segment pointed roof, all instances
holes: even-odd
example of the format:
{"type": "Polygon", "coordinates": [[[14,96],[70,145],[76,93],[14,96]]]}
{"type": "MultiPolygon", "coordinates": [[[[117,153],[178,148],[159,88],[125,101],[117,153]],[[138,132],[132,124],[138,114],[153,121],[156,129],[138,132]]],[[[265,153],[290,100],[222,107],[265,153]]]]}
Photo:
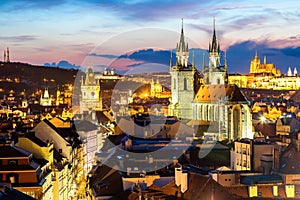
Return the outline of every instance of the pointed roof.
{"type": "Polygon", "coordinates": [[[182,20],[182,25],[180,39],[179,45],[177,45],[177,51],[179,52],[183,52],[187,51],[188,46],[189,45],[185,44],[184,32],[183,27],[183,17],[182,20]]]}
{"type": "Polygon", "coordinates": [[[172,49],[170,52],[170,69],[173,65],[172,56],[172,49]]]}
{"type": "Polygon", "coordinates": [[[215,24],[215,19],[214,17],[213,26],[213,36],[212,41],[210,46],[209,44],[209,52],[214,52],[219,53],[220,49],[220,47],[217,41],[216,35],[215,24]]]}
{"type": "Polygon", "coordinates": [[[213,84],[211,85],[202,85],[199,89],[195,97],[194,102],[217,102],[221,99],[227,98],[229,102],[245,102],[247,101],[245,97],[241,92],[239,88],[234,84],[222,85],[224,84],[213,84]]]}
{"type": "Polygon", "coordinates": [[[292,76],[292,72],[290,67],[289,66],[287,74],[288,76],[292,76]]]}

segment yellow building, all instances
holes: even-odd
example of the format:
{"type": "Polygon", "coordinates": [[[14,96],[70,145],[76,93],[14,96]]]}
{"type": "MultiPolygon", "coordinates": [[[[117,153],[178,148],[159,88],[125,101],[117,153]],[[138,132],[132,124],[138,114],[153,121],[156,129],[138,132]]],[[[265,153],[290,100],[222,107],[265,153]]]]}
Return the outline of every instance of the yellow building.
{"type": "Polygon", "coordinates": [[[264,57],[264,61],[262,64],[260,60],[257,53],[256,53],[255,57],[251,60],[249,74],[229,74],[228,79],[229,84],[235,84],[239,87],[244,88],[258,88],[262,89],[285,90],[300,90],[300,77],[297,73],[297,69],[294,68],[293,74],[291,68],[288,68],[287,74],[281,74],[280,70],[276,68],[274,64],[266,62],[266,56],[264,57]]]}
{"type": "Polygon", "coordinates": [[[166,91],[163,91],[163,87],[159,82],[159,81],[158,79],[155,83],[153,79],[152,80],[150,84],[151,86],[150,95],[151,97],[162,98],[170,98],[171,96],[171,92],[169,91],[170,92],[166,91]]]}
{"type": "Polygon", "coordinates": [[[266,55],[264,58],[264,62],[262,63],[260,62],[260,58],[258,56],[257,51],[256,54],[254,58],[252,60],[250,66],[250,74],[258,75],[269,76],[274,77],[279,76],[281,75],[280,70],[276,68],[274,64],[267,64],[266,59],[266,55]]]}

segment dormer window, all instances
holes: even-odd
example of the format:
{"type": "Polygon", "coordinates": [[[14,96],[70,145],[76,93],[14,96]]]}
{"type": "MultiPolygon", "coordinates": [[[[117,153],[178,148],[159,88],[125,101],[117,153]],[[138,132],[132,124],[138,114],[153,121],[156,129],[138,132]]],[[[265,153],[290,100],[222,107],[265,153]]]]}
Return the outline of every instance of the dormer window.
{"type": "Polygon", "coordinates": [[[17,160],[8,160],[8,165],[12,166],[16,166],[18,164],[17,160]]]}

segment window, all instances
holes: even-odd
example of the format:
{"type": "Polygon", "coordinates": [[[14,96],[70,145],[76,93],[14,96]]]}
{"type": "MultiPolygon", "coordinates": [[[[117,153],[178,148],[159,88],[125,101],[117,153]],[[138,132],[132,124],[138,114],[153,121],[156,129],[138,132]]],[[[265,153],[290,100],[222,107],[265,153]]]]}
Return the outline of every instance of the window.
{"type": "Polygon", "coordinates": [[[14,183],[18,183],[18,174],[14,173],[10,173],[8,174],[7,175],[7,182],[14,183]]]}
{"type": "Polygon", "coordinates": [[[176,79],[173,80],[174,89],[176,89],[176,79]]]}
{"type": "Polygon", "coordinates": [[[184,84],[184,86],[183,90],[187,90],[187,79],[185,77],[183,80],[184,84]]]}
{"type": "Polygon", "coordinates": [[[8,160],[8,165],[13,166],[14,166],[18,164],[17,160],[8,160]]]}
{"type": "Polygon", "coordinates": [[[258,192],[258,196],[262,196],[262,192],[258,192]]]}

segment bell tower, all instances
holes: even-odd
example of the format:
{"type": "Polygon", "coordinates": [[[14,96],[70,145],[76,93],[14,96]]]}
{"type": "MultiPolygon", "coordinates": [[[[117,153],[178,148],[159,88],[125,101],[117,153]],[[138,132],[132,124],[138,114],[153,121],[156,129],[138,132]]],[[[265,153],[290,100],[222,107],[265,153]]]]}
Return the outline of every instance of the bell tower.
{"type": "Polygon", "coordinates": [[[207,85],[212,84],[227,84],[227,70],[226,55],[224,55],[224,64],[222,67],[220,60],[221,55],[220,52],[220,44],[217,40],[216,34],[215,23],[215,18],[213,21],[213,35],[211,43],[209,43],[209,64],[207,67],[203,67],[204,80],[207,85]]]}
{"type": "Polygon", "coordinates": [[[169,110],[169,115],[177,116],[178,118],[187,119],[192,119],[192,102],[194,98],[195,92],[195,79],[196,69],[193,61],[193,65],[188,62],[189,56],[188,44],[185,40],[183,26],[183,18],[182,20],[182,24],[180,38],[179,42],[176,47],[176,62],[173,66],[172,57],[172,53],[171,51],[170,64],[171,86],[172,96],[168,110],[169,110]]]}

